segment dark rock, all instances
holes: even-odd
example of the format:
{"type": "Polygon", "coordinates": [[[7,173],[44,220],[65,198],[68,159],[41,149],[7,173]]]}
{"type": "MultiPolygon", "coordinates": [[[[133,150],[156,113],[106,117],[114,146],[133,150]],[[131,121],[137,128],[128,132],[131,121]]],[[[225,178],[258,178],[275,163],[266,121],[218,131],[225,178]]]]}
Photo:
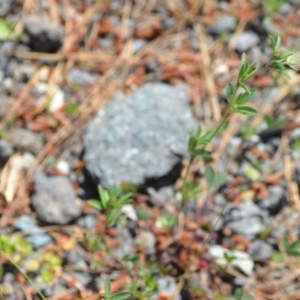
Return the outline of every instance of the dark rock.
{"type": "Polygon", "coordinates": [[[81,203],[77,199],[73,188],[70,182],[67,178],[63,177],[48,177],[40,172],[36,172],[34,176],[35,192],[32,197],[32,204],[36,212],[39,219],[45,222],[49,223],[62,224],[66,224],[80,216],[81,212],[81,203]]]}
{"type": "Polygon", "coordinates": [[[262,200],[258,202],[258,205],[263,208],[268,210],[270,214],[274,215],[278,213],[287,202],[286,196],[285,194],[285,190],[283,186],[271,186],[267,189],[269,193],[267,197],[262,200]]]}
{"type": "Polygon", "coordinates": [[[235,30],[236,26],[236,18],[232,15],[226,15],[224,16],[211,26],[208,29],[208,33],[218,35],[224,32],[232,32],[235,30]]]}
{"type": "Polygon", "coordinates": [[[251,255],[253,259],[258,260],[256,259],[263,260],[267,259],[272,255],[273,251],[273,247],[269,244],[264,241],[260,240],[257,240],[253,241],[250,247],[247,252],[251,255]]]}
{"type": "Polygon", "coordinates": [[[243,33],[238,37],[235,47],[238,52],[242,53],[247,51],[252,47],[259,43],[259,36],[255,33],[251,31],[247,31],[243,33]]]}
{"type": "Polygon", "coordinates": [[[10,157],[13,153],[13,146],[12,148],[11,144],[4,140],[0,140],[0,166],[3,167],[6,163],[10,157]]]}
{"type": "Polygon", "coordinates": [[[43,147],[43,140],[42,135],[23,128],[15,128],[10,131],[9,139],[16,149],[22,151],[27,151],[32,153],[36,155],[40,153],[43,147]]]}
{"type": "Polygon", "coordinates": [[[259,134],[259,135],[263,143],[266,143],[271,142],[272,139],[279,138],[281,137],[282,131],[281,129],[276,129],[272,130],[268,129],[263,131],[259,134]]]}
{"type": "Polygon", "coordinates": [[[38,16],[32,16],[34,15],[26,17],[24,24],[24,33],[22,39],[23,43],[29,45],[33,51],[51,53],[55,53],[62,46],[64,37],[63,27],[52,23],[38,16]]]}
{"type": "Polygon", "coordinates": [[[144,183],[147,178],[156,178],[167,174],[183,157],[188,155],[187,149],[188,131],[194,129],[197,123],[192,116],[189,106],[187,91],[184,86],[171,86],[164,84],[147,84],[132,95],[112,100],[88,126],[84,137],[85,153],[84,158],[89,172],[106,188],[110,188],[115,185],[119,186],[124,181],[130,184],[138,185],[144,183]]]}

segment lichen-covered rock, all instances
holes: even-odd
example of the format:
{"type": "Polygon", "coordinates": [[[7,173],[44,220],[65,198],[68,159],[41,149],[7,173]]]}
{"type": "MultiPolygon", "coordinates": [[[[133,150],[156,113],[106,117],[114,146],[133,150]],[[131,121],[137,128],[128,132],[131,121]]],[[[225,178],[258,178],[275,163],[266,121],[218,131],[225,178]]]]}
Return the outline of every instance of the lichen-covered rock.
{"type": "Polygon", "coordinates": [[[147,84],[129,96],[116,98],[109,103],[88,126],[84,138],[85,154],[84,158],[89,172],[106,188],[118,186],[123,182],[136,185],[144,183],[147,178],[156,178],[167,174],[183,157],[188,155],[187,148],[188,132],[196,127],[197,123],[192,115],[189,105],[187,90],[184,86],[172,86],[165,84],[147,84]]]}

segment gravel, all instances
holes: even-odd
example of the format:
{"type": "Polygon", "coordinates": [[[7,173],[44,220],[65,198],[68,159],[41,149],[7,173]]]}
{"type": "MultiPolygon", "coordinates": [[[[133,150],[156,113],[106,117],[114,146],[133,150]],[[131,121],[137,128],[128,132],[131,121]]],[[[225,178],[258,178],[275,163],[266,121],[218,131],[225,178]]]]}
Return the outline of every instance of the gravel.
{"type": "Polygon", "coordinates": [[[243,32],[238,38],[236,43],[235,48],[238,52],[242,53],[247,51],[252,47],[258,44],[260,39],[259,40],[259,36],[255,33],[251,31],[245,31],[247,32],[243,32]]]}
{"type": "Polygon", "coordinates": [[[243,235],[250,239],[254,239],[256,235],[260,233],[265,227],[263,221],[267,217],[265,212],[264,212],[255,204],[251,201],[244,201],[237,207],[231,206],[224,215],[223,218],[224,222],[224,226],[229,228],[235,233],[243,235]]]}
{"type": "Polygon", "coordinates": [[[218,35],[224,32],[232,32],[235,30],[236,26],[236,19],[233,15],[229,15],[229,14],[224,16],[211,26],[208,29],[208,33],[218,35]]]}

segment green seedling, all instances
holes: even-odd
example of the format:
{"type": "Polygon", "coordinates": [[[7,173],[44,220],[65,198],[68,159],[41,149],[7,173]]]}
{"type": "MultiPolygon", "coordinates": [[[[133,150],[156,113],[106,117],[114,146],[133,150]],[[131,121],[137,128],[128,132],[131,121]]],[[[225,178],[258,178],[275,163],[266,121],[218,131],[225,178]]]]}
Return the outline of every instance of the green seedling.
{"type": "Polygon", "coordinates": [[[107,278],[105,281],[105,294],[103,299],[106,300],[123,300],[128,299],[131,295],[131,293],[125,291],[119,292],[113,295],[111,291],[111,284],[109,280],[107,278]]]}
{"type": "Polygon", "coordinates": [[[285,259],[285,255],[287,255],[291,257],[298,258],[300,257],[300,240],[298,240],[289,244],[287,239],[285,236],[281,241],[281,243],[284,249],[283,251],[278,251],[273,253],[271,257],[271,260],[278,262],[283,262],[285,259]]]}
{"type": "Polygon", "coordinates": [[[177,221],[177,217],[170,213],[166,213],[165,215],[159,217],[159,222],[161,226],[165,229],[169,231],[173,230],[172,229],[175,225],[177,221]]]}
{"type": "Polygon", "coordinates": [[[122,209],[123,206],[132,202],[132,193],[127,193],[123,195],[121,190],[116,188],[109,190],[105,190],[102,186],[98,185],[98,191],[100,196],[100,200],[90,200],[89,203],[92,206],[97,209],[105,212],[106,216],[106,222],[109,227],[115,226],[119,222],[120,222],[123,216],[122,209]]]}
{"type": "Polygon", "coordinates": [[[234,296],[235,300],[253,300],[253,297],[252,297],[248,295],[244,295],[243,291],[241,291],[243,290],[239,288],[235,290],[234,296]]]}
{"type": "Polygon", "coordinates": [[[275,130],[283,128],[283,127],[286,123],[287,122],[286,118],[282,117],[277,118],[277,119],[269,115],[265,115],[264,120],[265,121],[267,125],[269,130],[275,130]]]}

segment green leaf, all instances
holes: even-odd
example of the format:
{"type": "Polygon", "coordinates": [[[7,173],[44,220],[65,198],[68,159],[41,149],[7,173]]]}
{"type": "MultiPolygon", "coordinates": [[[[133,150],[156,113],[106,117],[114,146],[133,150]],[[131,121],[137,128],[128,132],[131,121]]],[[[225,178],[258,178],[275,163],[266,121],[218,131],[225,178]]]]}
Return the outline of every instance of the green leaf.
{"type": "Polygon", "coordinates": [[[279,51],[279,48],[281,44],[281,39],[279,35],[277,38],[277,39],[275,47],[275,50],[276,52],[279,51]]]}
{"type": "Polygon", "coordinates": [[[128,299],[131,295],[131,293],[129,292],[127,292],[123,291],[125,292],[120,292],[112,296],[112,300],[123,300],[128,299]]]}
{"type": "Polygon", "coordinates": [[[300,257],[300,252],[296,251],[292,251],[288,250],[287,253],[289,255],[293,257],[300,257]]]}
{"type": "Polygon", "coordinates": [[[239,81],[238,84],[248,93],[250,93],[250,90],[249,89],[243,82],[239,81]]]}
{"type": "Polygon", "coordinates": [[[109,206],[108,205],[110,199],[109,194],[100,184],[98,187],[98,191],[100,196],[103,209],[105,209],[109,206]]]}
{"type": "Polygon", "coordinates": [[[14,34],[14,29],[12,25],[8,22],[6,20],[0,19],[0,40],[9,40],[13,38],[14,34]]]}
{"type": "Polygon", "coordinates": [[[191,136],[189,139],[188,146],[188,150],[189,152],[193,152],[197,144],[197,140],[193,137],[195,136],[191,136]]]}
{"type": "Polygon", "coordinates": [[[250,164],[246,164],[244,167],[244,173],[246,177],[250,180],[254,182],[254,181],[258,181],[261,177],[261,173],[260,172],[257,168],[250,164]]]}
{"type": "Polygon", "coordinates": [[[197,142],[198,145],[206,145],[211,141],[215,131],[214,130],[210,130],[206,132],[197,142]]]}
{"type": "Polygon", "coordinates": [[[289,250],[299,250],[300,248],[300,240],[294,242],[290,245],[289,246],[289,250]]]}
{"type": "Polygon", "coordinates": [[[202,156],[203,158],[207,158],[211,157],[212,153],[210,151],[203,149],[195,149],[192,153],[193,155],[198,156],[202,156]]]}
{"type": "Polygon", "coordinates": [[[207,182],[211,185],[213,184],[213,182],[215,175],[214,171],[211,166],[206,166],[204,173],[204,176],[207,182]]]}
{"type": "Polygon", "coordinates": [[[247,65],[246,56],[244,52],[242,56],[242,61],[240,69],[238,76],[238,81],[243,79],[247,70],[247,65]]]}
{"type": "Polygon", "coordinates": [[[290,80],[291,78],[291,76],[287,73],[285,69],[277,69],[276,67],[276,70],[283,74],[286,78],[290,80]]]}
{"type": "Polygon", "coordinates": [[[229,104],[232,104],[232,98],[234,91],[234,86],[230,83],[229,82],[226,86],[226,97],[229,104]]]}
{"type": "Polygon", "coordinates": [[[251,77],[253,73],[256,69],[258,63],[256,62],[252,64],[248,70],[248,77],[251,77]]]}
{"type": "Polygon", "coordinates": [[[288,252],[289,246],[289,245],[287,237],[283,237],[285,238],[282,238],[281,242],[286,252],[287,250],[288,252]]]}
{"type": "Polygon", "coordinates": [[[237,289],[236,290],[234,294],[235,300],[242,300],[243,295],[243,291],[239,288],[237,289]]]}
{"type": "Polygon", "coordinates": [[[242,105],[250,101],[255,97],[256,91],[257,90],[252,89],[251,88],[250,93],[243,93],[239,94],[237,100],[236,99],[236,104],[241,105],[242,105]]]}
{"type": "Polygon", "coordinates": [[[198,125],[195,136],[198,138],[201,136],[202,130],[201,126],[199,125],[198,125]]]}
{"type": "Polygon", "coordinates": [[[271,260],[275,262],[283,262],[284,260],[284,255],[280,252],[275,252],[270,256],[270,260],[271,260]]]}
{"type": "Polygon", "coordinates": [[[111,284],[109,279],[105,279],[105,296],[110,297],[111,295],[111,284]]]}
{"type": "Polygon", "coordinates": [[[103,210],[103,208],[101,202],[98,200],[97,200],[91,199],[93,200],[89,200],[88,203],[93,207],[99,210],[103,210]]]}
{"type": "Polygon", "coordinates": [[[252,116],[257,114],[257,111],[251,107],[245,106],[237,106],[239,107],[235,109],[236,114],[237,113],[240,113],[245,115],[249,115],[252,116]]]}
{"type": "Polygon", "coordinates": [[[213,189],[217,189],[221,186],[226,183],[227,177],[225,173],[220,173],[216,175],[213,182],[212,187],[213,189]]]}
{"type": "Polygon", "coordinates": [[[274,53],[275,47],[275,42],[274,38],[270,35],[268,36],[270,41],[272,45],[272,49],[274,53]]]}
{"type": "Polygon", "coordinates": [[[140,260],[140,256],[139,255],[127,254],[123,257],[123,260],[134,263],[138,262],[140,260]]]}

